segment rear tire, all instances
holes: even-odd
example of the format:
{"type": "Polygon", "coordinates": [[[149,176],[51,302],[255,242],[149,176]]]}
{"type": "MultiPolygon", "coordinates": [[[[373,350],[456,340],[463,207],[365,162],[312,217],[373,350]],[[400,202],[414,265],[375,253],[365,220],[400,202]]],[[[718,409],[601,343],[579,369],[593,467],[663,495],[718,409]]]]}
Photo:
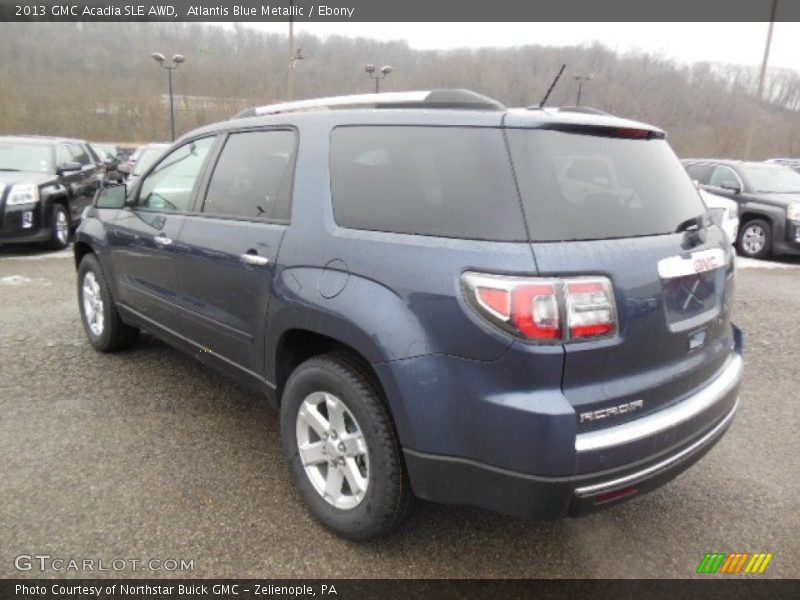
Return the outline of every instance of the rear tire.
{"type": "Polygon", "coordinates": [[[771,254],[772,242],[772,229],[770,223],[763,219],[754,219],[746,222],[740,229],[737,242],[737,249],[740,255],[751,258],[761,259],[766,258],[771,254]]]}
{"type": "Polygon", "coordinates": [[[63,250],[68,246],[70,234],[70,223],[66,208],[62,204],[56,203],[52,205],[51,224],[51,236],[48,245],[55,250],[63,250]]]}
{"type": "Polygon", "coordinates": [[[411,499],[411,491],[403,464],[401,448],[378,386],[354,358],[342,353],[332,353],[309,359],[296,368],[289,378],[282,395],[281,410],[282,440],[291,475],[311,512],[319,521],[343,537],[361,541],[383,535],[399,524],[407,512],[411,499]]]}
{"type": "Polygon", "coordinates": [[[120,317],[101,267],[96,255],[89,253],[82,258],[78,271],[78,299],[82,322],[88,339],[94,348],[102,352],[112,352],[129,348],[134,345],[138,337],[139,329],[125,324],[120,317]]]}

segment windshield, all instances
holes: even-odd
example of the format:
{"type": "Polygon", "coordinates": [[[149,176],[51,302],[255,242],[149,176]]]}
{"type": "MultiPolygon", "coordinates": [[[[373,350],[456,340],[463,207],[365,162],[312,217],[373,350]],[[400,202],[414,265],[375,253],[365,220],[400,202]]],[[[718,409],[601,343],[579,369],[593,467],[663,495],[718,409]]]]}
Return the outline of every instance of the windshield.
{"type": "Polygon", "coordinates": [[[146,171],[158,158],[163,153],[164,149],[160,148],[149,148],[151,149],[146,149],[141,152],[138,157],[132,172],[135,175],[140,175],[146,171]]]}
{"type": "Polygon", "coordinates": [[[533,241],[585,240],[633,237],[673,233],[683,223],[706,212],[697,190],[667,143],[662,139],[631,139],[533,129],[508,129],[508,140],[529,228],[533,241]]]}
{"type": "Polygon", "coordinates": [[[49,173],[54,173],[52,148],[48,145],[21,143],[12,143],[0,141],[0,171],[23,171],[49,173]]]}
{"type": "Polygon", "coordinates": [[[94,144],[92,147],[98,155],[102,158],[106,158],[112,159],[117,156],[118,152],[115,146],[111,145],[98,144],[94,144]]]}
{"type": "Polygon", "coordinates": [[[748,181],[751,187],[754,192],[768,193],[800,193],[800,174],[788,167],[780,165],[765,165],[744,165],[739,167],[744,176],[748,181]]]}

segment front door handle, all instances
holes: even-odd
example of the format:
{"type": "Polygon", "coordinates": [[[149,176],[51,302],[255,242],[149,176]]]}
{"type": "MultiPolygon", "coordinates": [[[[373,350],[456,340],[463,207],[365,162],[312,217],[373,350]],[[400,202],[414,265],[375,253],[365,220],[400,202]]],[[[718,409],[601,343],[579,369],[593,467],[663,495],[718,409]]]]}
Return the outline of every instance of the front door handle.
{"type": "Polygon", "coordinates": [[[166,237],[163,233],[158,233],[153,239],[156,245],[161,246],[159,247],[164,247],[172,245],[173,241],[171,238],[166,237]]]}
{"type": "Polygon", "coordinates": [[[269,262],[269,258],[261,256],[251,253],[246,253],[239,256],[241,261],[241,262],[247,265],[258,266],[266,266],[269,262]]]}

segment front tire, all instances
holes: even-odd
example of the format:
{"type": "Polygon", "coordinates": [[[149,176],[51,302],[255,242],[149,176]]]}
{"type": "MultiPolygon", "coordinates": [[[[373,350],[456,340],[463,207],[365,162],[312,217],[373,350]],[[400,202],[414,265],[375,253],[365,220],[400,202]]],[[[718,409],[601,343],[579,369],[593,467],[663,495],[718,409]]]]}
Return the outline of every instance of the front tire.
{"type": "Polygon", "coordinates": [[[402,520],[410,503],[411,493],[405,472],[398,440],[378,387],[358,362],[347,354],[333,353],[309,359],[296,368],[289,378],[282,395],[281,410],[282,441],[290,472],[300,492],[314,516],[321,522],[341,536],[355,540],[365,540],[387,533],[402,520]]]}
{"type": "Polygon", "coordinates": [[[120,317],[98,259],[94,254],[87,254],[81,261],[78,271],[78,298],[82,321],[87,337],[94,348],[102,352],[112,352],[129,348],[134,345],[138,337],[139,329],[124,323],[120,317]]]}
{"type": "Polygon", "coordinates": [[[55,250],[63,250],[69,245],[70,227],[69,219],[66,208],[61,204],[57,203],[52,206],[51,225],[51,235],[48,245],[55,250]]]}
{"type": "Polygon", "coordinates": [[[740,229],[737,244],[737,248],[740,254],[745,257],[761,259],[766,258],[770,255],[772,244],[772,229],[770,223],[763,219],[753,219],[745,223],[740,229]]]}

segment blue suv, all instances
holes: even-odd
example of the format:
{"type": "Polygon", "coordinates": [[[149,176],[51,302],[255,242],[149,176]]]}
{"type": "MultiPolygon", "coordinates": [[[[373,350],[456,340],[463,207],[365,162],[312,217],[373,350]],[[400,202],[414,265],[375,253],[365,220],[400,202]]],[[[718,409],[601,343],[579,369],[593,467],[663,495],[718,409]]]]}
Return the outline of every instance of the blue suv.
{"type": "Polygon", "coordinates": [[[103,188],[76,234],[79,311],[90,343],[101,352],[125,349],[142,329],[195,356],[198,360],[260,390],[279,408],[283,443],[291,475],[314,516],[341,535],[363,540],[386,532],[400,521],[413,497],[541,519],[578,515],[651,490],[690,466],[719,440],[736,414],[742,367],[740,334],[729,319],[735,275],[731,246],[709,217],[697,190],[657,128],[603,114],[561,109],[507,109],[492,99],[461,89],[330,98],[261,107],[185,135],[132,185],[103,188]]]}

